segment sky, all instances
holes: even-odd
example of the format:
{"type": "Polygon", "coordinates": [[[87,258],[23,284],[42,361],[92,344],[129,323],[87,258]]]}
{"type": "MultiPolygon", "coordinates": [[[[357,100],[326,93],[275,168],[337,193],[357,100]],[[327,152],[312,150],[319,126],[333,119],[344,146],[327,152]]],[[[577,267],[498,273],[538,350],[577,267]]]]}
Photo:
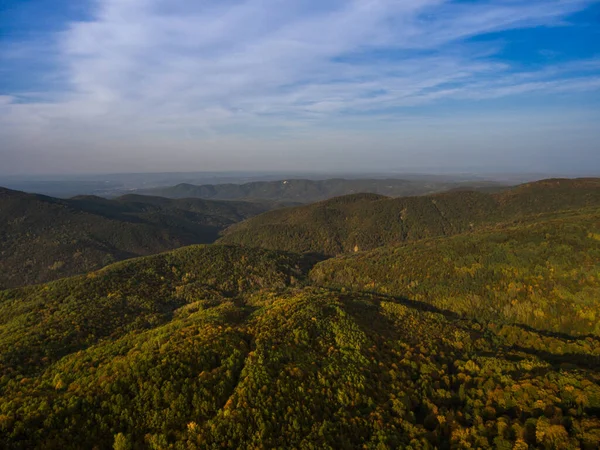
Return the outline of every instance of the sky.
{"type": "Polygon", "coordinates": [[[494,172],[600,174],[600,1],[583,0],[77,0],[1,0],[0,5],[0,174],[33,174],[236,170],[494,172]]]}

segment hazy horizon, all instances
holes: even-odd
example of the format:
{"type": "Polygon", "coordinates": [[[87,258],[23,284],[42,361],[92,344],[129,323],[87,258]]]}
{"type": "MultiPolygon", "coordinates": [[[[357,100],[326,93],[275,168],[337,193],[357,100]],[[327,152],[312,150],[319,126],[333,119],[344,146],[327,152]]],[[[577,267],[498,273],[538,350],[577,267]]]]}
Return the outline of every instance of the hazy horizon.
{"type": "Polygon", "coordinates": [[[600,172],[600,4],[597,0],[469,1],[450,0],[258,1],[127,0],[29,1],[7,0],[0,11],[0,175],[29,174],[150,173],[192,171],[235,171],[414,172],[495,172],[589,174],[600,172]]]}
{"type": "Polygon", "coordinates": [[[275,177],[282,180],[286,177],[293,177],[298,180],[304,177],[322,178],[347,177],[362,179],[388,177],[396,179],[416,177],[478,177],[484,179],[498,177],[510,177],[527,179],[560,177],[571,178],[600,177],[600,169],[594,169],[571,171],[538,172],[523,170],[482,169],[465,167],[463,171],[459,168],[444,170],[425,168],[417,168],[413,170],[382,170],[378,171],[318,170],[215,170],[163,171],[128,171],[96,172],[92,171],[72,172],[20,172],[0,173],[0,180],[18,179],[23,180],[55,180],[84,179],[108,177],[142,176],[190,176],[194,175],[217,176],[254,177],[258,178],[275,177]]]}

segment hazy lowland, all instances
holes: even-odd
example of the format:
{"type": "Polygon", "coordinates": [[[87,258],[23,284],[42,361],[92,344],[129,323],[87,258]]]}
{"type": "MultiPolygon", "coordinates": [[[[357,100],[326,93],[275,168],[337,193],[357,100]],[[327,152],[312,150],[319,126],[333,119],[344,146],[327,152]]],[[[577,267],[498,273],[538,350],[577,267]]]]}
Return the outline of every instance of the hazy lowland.
{"type": "Polygon", "coordinates": [[[491,179],[368,178],[310,180],[306,178],[163,186],[111,198],[83,195],[63,199],[2,188],[0,194],[0,399],[0,446],[11,449],[378,448],[597,449],[600,435],[600,178],[550,179],[519,184],[491,179]]]}

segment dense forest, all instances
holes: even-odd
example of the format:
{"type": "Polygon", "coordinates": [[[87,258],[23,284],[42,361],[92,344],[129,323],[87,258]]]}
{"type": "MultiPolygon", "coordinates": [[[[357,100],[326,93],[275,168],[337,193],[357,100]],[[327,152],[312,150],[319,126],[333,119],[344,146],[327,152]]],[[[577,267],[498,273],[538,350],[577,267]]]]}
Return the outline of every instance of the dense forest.
{"type": "Polygon", "coordinates": [[[340,197],[310,205],[276,210],[263,214],[230,227],[226,231],[221,243],[247,245],[298,252],[312,252],[331,255],[370,249],[389,244],[438,236],[447,236],[472,230],[483,225],[509,221],[519,221],[533,214],[590,206],[600,206],[600,179],[556,179],[527,184],[497,193],[489,193],[461,190],[427,196],[391,198],[373,194],[359,194],[340,197]]]}
{"type": "Polygon", "coordinates": [[[0,289],[48,281],[97,269],[110,263],[128,258],[156,253],[187,245],[213,242],[225,227],[278,206],[274,203],[211,201],[196,199],[172,200],[150,196],[128,195],[112,200],[91,196],[81,196],[66,200],[31,194],[0,188],[0,289]]]}
{"type": "Polygon", "coordinates": [[[502,320],[550,331],[600,335],[600,312],[597,307],[600,296],[600,277],[598,271],[600,259],[600,208],[590,208],[551,214],[544,214],[519,225],[500,225],[450,237],[425,239],[414,243],[383,247],[373,250],[330,259],[317,265],[311,272],[311,278],[316,284],[338,289],[377,293],[402,297],[424,302],[439,308],[482,320],[502,320]]]}
{"type": "MultiPolygon", "coordinates": [[[[82,275],[41,284],[0,291],[0,447],[14,449],[205,449],[209,448],[396,449],[597,449],[600,436],[600,180],[548,180],[493,194],[460,191],[428,197],[391,199],[372,194],[351,195],[312,206],[270,212],[233,226],[222,241],[246,228],[256,230],[256,241],[190,246],[169,252],[122,261],[82,275]],[[290,243],[259,224],[273,223],[279,217],[281,226],[303,227],[311,232],[290,243]],[[355,223],[366,252],[347,232],[345,221],[355,223]],[[400,212],[402,239],[389,227],[400,212]],[[321,236],[312,232],[324,224],[321,236]]],[[[156,207],[161,215],[169,199],[121,198],[126,216],[139,204],[140,212],[156,207]]],[[[86,213],[104,217],[114,210],[112,201],[84,198],[86,213]]],[[[179,211],[193,211],[193,200],[185,200],[179,211]]]]}

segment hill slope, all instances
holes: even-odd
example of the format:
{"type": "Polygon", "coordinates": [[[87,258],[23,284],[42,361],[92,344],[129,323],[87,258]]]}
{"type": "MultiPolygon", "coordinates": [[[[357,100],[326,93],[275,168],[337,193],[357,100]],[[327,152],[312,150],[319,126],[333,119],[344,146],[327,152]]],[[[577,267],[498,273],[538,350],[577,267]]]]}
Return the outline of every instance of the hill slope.
{"type": "Polygon", "coordinates": [[[151,197],[129,195],[112,200],[89,196],[63,200],[0,188],[0,289],[47,281],[96,269],[111,262],[135,256],[150,254],[196,243],[209,243],[214,241],[222,229],[236,222],[268,210],[272,205],[264,203],[230,202],[219,202],[196,199],[173,200],[151,197]]]}
{"type": "Polygon", "coordinates": [[[495,227],[449,237],[429,239],[393,247],[383,247],[369,251],[330,259],[318,264],[311,272],[311,280],[318,285],[353,291],[374,292],[417,300],[469,317],[526,325],[542,330],[600,336],[600,208],[589,208],[543,215],[525,224],[495,227]]]}
{"type": "Polygon", "coordinates": [[[310,205],[271,211],[228,228],[220,242],[230,244],[251,245],[297,252],[313,252],[331,255],[360,250],[372,249],[383,245],[438,236],[446,236],[468,231],[483,225],[507,221],[520,220],[531,215],[566,209],[600,205],[600,179],[560,179],[526,184],[503,192],[491,194],[472,191],[456,191],[420,197],[389,198],[373,194],[359,194],[341,197],[310,205]]]}
{"type": "Polygon", "coordinates": [[[158,188],[140,191],[141,193],[171,198],[202,198],[220,200],[262,199],[275,201],[308,203],[325,200],[333,197],[358,193],[374,193],[394,197],[420,195],[444,191],[461,186],[471,186],[472,188],[497,189],[505,187],[498,183],[485,181],[463,182],[455,182],[436,180],[371,179],[331,179],[323,180],[289,179],[289,180],[254,182],[241,184],[196,185],[188,184],[180,184],[172,187],[158,188]]]}
{"type": "Polygon", "coordinates": [[[424,303],[374,295],[346,294],[302,285],[311,262],[290,254],[237,247],[205,246],[119,263],[90,275],[0,293],[0,369],[0,445],[12,449],[143,448],[398,448],[594,448],[600,437],[600,377],[597,371],[600,352],[599,339],[551,336],[513,326],[464,320],[424,303]]]}
{"type": "Polygon", "coordinates": [[[166,253],[120,262],[90,274],[60,280],[47,284],[0,291],[0,375],[7,375],[17,367],[30,373],[65,354],[90,346],[107,337],[114,338],[135,330],[150,328],[170,320],[175,310],[191,303],[200,302],[195,306],[201,309],[203,300],[219,302],[266,287],[273,289],[295,284],[305,273],[309,259],[300,256],[266,250],[221,246],[192,246],[166,253]]]}

